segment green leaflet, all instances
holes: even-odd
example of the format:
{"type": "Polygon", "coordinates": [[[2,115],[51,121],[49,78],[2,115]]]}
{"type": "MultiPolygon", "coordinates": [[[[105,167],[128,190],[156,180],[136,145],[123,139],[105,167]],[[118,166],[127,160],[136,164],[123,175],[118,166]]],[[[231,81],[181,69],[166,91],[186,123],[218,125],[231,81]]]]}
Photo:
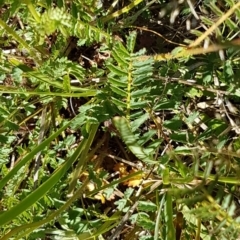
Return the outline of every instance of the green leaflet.
{"type": "Polygon", "coordinates": [[[117,75],[122,76],[126,76],[128,74],[126,70],[123,70],[119,67],[113,65],[109,63],[108,66],[108,68],[111,72],[116,74],[117,75]]]}
{"type": "Polygon", "coordinates": [[[148,58],[150,59],[147,59],[143,61],[137,61],[137,60],[133,62],[133,67],[136,68],[147,66],[151,66],[153,63],[154,62],[152,58],[148,58]]]}
{"type": "Polygon", "coordinates": [[[130,55],[127,50],[119,40],[117,43],[116,41],[116,44],[114,48],[114,52],[119,54],[117,55],[120,56],[121,56],[121,58],[124,62],[124,58],[125,59],[130,57],[130,55]]]}
{"type": "Polygon", "coordinates": [[[117,87],[112,85],[111,87],[112,91],[116,93],[121,96],[126,97],[127,97],[127,92],[117,87]]]}
{"type": "Polygon", "coordinates": [[[152,69],[150,64],[148,65],[146,65],[141,67],[137,67],[133,72],[133,74],[138,76],[140,75],[144,75],[144,77],[146,73],[151,73],[152,76],[152,69]]]}
{"type": "Polygon", "coordinates": [[[141,117],[139,117],[133,121],[131,123],[131,128],[134,133],[149,117],[149,113],[142,114],[142,112],[140,116],[141,117]]]}
{"type": "Polygon", "coordinates": [[[145,96],[145,95],[150,93],[151,89],[149,86],[148,88],[140,89],[132,92],[131,95],[131,96],[135,98],[138,97],[138,98],[141,97],[145,96]]]}
{"type": "Polygon", "coordinates": [[[111,100],[113,103],[120,107],[126,108],[124,107],[126,107],[126,103],[117,99],[117,98],[112,97],[111,100]]]}
{"type": "Polygon", "coordinates": [[[127,54],[122,54],[122,51],[118,50],[119,49],[114,48],[112,52],[112,55],[116,61],[124,67],[128,67],[128,62],[129,61],[125,60],[131,56],[127,54]],[[125,55],[125,57],[122,56],[125,55]]]}
{"type": "Polygon", "coordinates": [[[147,107],[148,101],[146,100],[142,101],[136,102],[131,101],[130,104],[131,109],[136,109],[143,108],[147,107]]]}
{"type": "Polygon", "coordinates": [[[122,87],[126,87],[127,83],[127,77],[122,77],[118,79],[118,77],[112,77],[109,73],[108,78],[108,80],[112,85],[122,87]]]}
{"type": "Polygon", "coordinates": [[[143,149],[138,143],[136,138],[133,134],[129,126],[129,124],[126,118],[122,117],[115,117],[113,120],[113,122],[115,126],[119,132],[123,140],[132,153],[138,158],[144,162],[150,164],[155,164],[158,162],[151,157],[146,154],[143,149]]]}
{"type": "Polygon", "coordinates": [[[133,83],[136,87],[137,86],[141,85],[149,81],[151,81],[151,78],[150,78],[152,75],[152,73],[147,73],[143,75],[135,76],[135,78],[133,79],[133,83]]]}

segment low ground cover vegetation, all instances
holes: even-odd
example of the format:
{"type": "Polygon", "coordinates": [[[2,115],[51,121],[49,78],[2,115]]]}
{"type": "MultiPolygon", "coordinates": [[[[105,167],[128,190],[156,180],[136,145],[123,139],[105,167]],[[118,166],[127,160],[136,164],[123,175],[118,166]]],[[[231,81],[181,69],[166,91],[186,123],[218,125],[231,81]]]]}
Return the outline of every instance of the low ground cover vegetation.
{"type": "Polygon", "coordinates": [[[77,0],[70,1],[30,0],[18,1],[10,0],[5,2],[1,1],[0,16],[0,145],[0,239],[138,239],[142,240],[159,239],[175,240],[186,239],[238,239],[240,235],[239,201],[240,147],[240,122],[239,118],[240,90],[240,40],[239,36],[240,4],[237,0],[208,1],[152,0],[113,1],[77,0]]]}

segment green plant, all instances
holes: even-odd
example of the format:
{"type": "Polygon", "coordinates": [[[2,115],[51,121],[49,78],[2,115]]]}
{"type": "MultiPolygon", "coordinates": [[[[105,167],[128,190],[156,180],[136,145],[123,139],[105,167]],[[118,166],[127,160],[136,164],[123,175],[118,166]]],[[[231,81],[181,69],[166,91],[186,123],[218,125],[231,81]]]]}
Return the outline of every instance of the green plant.
{"type": "Polygon", "coordinates": [[[238,199],[239,171],[239,129],[237,120],[239,96],[239,40],[235,38],[239,32],[239,3],[235,1],[202,1],[193,7],[190,1],[180,4],[173,2],[135,0],[123,6],[119,0],[109,5],[105,2],[88,0],[80,1],[10,1],[1,4],[1,10],[0,99],[0,139],[1,149],[0,166],[1,170],[0,181],[1,196],[0,223],[0,239],[84,239],[113,239],[119,236],[124,239],[237,239],[239,235],[238,199]],[[179,29],[179,21],[193,16],[200,21],[200,27],[185,34],[181,29],[177,32],[168,26],[169,21],[179,29]],[[163,15],[160,33],[151,28],[157,21],[156,13],[163,15]],[[153,44],[150,33],[158,35],[154,49],[150,49],[153,44]]]}

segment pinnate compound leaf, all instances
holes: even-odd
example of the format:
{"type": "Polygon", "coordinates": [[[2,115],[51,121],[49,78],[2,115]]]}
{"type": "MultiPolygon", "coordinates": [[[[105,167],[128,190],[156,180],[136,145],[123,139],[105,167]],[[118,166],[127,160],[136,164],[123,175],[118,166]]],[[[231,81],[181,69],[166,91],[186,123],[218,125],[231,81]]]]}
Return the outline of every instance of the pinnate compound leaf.
{"type": "Polygon", "coordinates": [[[157,162],[152,158],[145,153],[143,149],[138,143],[136,138],[133,134],[131,130],[128,122],[126,118],[122,117],[115,117],[113,120],[113,122],[115,126],[119,132],[123,140],[132,153],[139,159],[146,163],[152,164],[156,164],[157,162]]]}

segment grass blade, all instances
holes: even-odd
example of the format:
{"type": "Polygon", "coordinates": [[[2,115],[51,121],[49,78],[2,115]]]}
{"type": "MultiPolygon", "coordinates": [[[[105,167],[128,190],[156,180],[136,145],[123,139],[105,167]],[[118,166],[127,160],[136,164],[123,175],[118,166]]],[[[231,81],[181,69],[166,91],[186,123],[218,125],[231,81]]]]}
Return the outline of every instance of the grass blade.
{"type": "Polygon", "coordinates": [[[28,162],[33,159],[34,156],[39,152],[49,145],[51,142],[53,140],[67,128],[70,124],[70,122],[69,122],[66,124],[53,134],[48,138],[41,143],[41,144],[36,147],[20,161],[16,164],[14,168],[0,181],[0,190],[2,190],[5,185],[18,171],[18,170],[22,167],[28,162]]]}
{"type": "MultiPolygon", "coordinates": [[[[9,210],[0,215],[0,226],[5,224],[12,220],[13,219],[33,205],[33,204],[39,200],[57,183],[66,172],[72,165],[73,163],[79,156],[83,150],[85,145],[89,140],[90,139],[84,139],[79,145],[78,147],[71,157],[61,166],[54,172],[50,178],[41,185],[34,191],[25,198],[18,204],[9,210]]],[[[94,125],[91,129],[91,133],[95,135],[96,131],[97,131],[98,125],[94,125]]]]}

